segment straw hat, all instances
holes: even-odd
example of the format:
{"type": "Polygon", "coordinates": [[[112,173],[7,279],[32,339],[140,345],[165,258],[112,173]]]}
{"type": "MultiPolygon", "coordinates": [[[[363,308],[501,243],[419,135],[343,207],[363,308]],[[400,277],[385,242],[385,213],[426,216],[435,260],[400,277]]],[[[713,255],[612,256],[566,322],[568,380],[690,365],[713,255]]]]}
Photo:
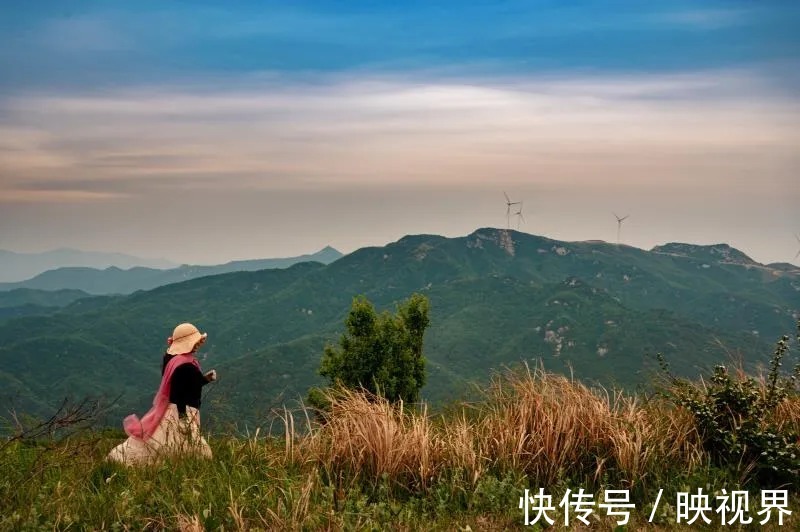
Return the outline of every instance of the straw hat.
{"type": "Polygon", "coordinates": [[[206,339],[208,333],[201,333],[192,323],[182,323],[175,328],[172,336],[168,339],[169,345],[167,353],[173,355],[184,354],[192,352],[198,343],[206,339]]]}

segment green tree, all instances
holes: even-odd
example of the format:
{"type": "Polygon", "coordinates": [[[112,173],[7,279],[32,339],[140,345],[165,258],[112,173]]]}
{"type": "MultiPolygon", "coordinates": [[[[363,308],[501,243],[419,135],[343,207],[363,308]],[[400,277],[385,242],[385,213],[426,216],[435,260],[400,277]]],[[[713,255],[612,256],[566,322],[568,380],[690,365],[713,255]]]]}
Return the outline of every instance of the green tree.
{"type": "MultiPolygon", "coordinates": [[[[382,396],[392,401],[416,402],[426,379],[423,345],[424,333],[429,324],[429,303],[426,297],[415,293],[407,300],[399,304],[396,315],[389,312],[377,314],[372,304],[363,296],[354,298],[351,309],[345,321],[346,331],[341,337],[338,346],[326,346],[323,354],[319,374],[328,379],[330,385],[341,385],[351,389],[363,389],[376,395],[382,396]]],[[[313,389],[309,396],[313,404],[319,405],[319,391],[313,389]]]]}

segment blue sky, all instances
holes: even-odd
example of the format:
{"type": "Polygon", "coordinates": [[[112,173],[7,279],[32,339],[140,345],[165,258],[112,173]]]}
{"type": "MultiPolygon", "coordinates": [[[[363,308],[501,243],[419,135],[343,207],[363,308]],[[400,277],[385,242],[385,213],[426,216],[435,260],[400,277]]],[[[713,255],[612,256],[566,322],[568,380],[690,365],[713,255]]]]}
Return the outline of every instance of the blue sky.
{"type": "Polygon", "coordinates": [[[202,262],[303,253],[330,243],[346,251],[418,232],[460,235],[485,225],[505,226],[502,189],[528,200],[527,231],[564,239],[615,238],[613,211],[632,211],[627,241],[645,248],[665,241],[730,242],[764,261],[791,260],[795,232],[800,232],[798,165],[800,114],[800,3],[788,1],[664,1],[362,2],[5,2],[0,5],[0,170],[0,247],[27,252],[64,246],[158,255],[182,262],[202,262]],[[197,237],[188,249],[176,249],[163,226],[197,237]],[[254,227],[267,228],[268,235],[254,236],[254,227]],[[216,213],[198,222],[198,211],[216,213]],[[756,221],[743,225],[742,212],[756,221]]]}
{"type": "Polygon", "coordinates": [[[104,86],[266,71],[293,74],[366,70],[395,71],[445,68],[449,71],[522,74],[563,69],[594,71],[669,71],[758,65],[777,78],[798,60],[800,5],[796,2],[724,1],[651,1],[371,2],[6,2],[0,9],[0,26],[6,42],[0,61],[3,70],[15,75],[2,77],[6,89],[104,86]]]}

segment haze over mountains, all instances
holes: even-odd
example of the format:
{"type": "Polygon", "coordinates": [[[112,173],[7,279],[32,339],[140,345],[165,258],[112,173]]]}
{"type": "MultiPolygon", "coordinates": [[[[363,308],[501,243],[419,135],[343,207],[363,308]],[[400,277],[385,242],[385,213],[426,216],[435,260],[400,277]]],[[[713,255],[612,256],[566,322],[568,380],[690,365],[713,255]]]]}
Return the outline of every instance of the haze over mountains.
{"type": "Polygon", "coordinates": [[[81,290],[93,295],[116,294],[127,294],[140,290],[148,290],[164,285],[210,275],[240,271],[252,271],[273,268],[285,268],[299,262],[315,261],[327,264],[341,257],[340,252],[329,246],[315,253],[295,257],[236,261],[214,266],[184,265],[169,269],[158,269],[139,266],[123,269],[114,265],[103,270],[87,267],[63,267],[41,273],[30,279],[24,281],[11,283],[0,283],[0,291],[4,291],[24,288],[42,290],[81,290]]]}
{"type": "Polygon", "coordinates": [[[778,336],[791,332],[800,313],[800,270],[759,264],[727,245],[668,244],[650,251],[600,242],[563,242],[509,230],[481,229],[459,239],[428,235],[408,236],[386,246],[363,248],[329,264],[301,263],[288,268],[212,275],[123,296],[82,298],[49,315],[7,319],[0,324],[0,388],[22,409],[44,413],[65,396],[103,395],[121,398],[110,416],[113,423],[131,411],[144,411],[157,384],[164,341],[176,323],[189,320],[210,333],[202,365],[219,369],[221,378],[207,402],[218,420],[263,420],[265,410],[304,395],[308,387],[321,382],[316,373],[324,343],[337,340],[353,296],[363,293],[382,310],[418,291],[430,297],[432,326],[426,336],[429,379],[422,396],[435,402],[460,395],[469,382],[484,382],[492,369],[508,364],[541,359],[547,368],[608,385],[634,386],[647,382],[655,353],[662,352],[677,372],[696,376],[697,369],[738,355],[751,368],[766,360],[778,336]]]}
{"type": "Polygon", "coordinates": [[[6,283],[26,280],[48,270],[66,266],[96,268],[105,268],[114,267],[126,269],[139,266],[160,269],[177,267],[177,264],[164,259],[152,259],[137,257],[121,253],[89,252],[65,248],[38,253],[20,253],[0,249],[0,282],[6,283]]]}

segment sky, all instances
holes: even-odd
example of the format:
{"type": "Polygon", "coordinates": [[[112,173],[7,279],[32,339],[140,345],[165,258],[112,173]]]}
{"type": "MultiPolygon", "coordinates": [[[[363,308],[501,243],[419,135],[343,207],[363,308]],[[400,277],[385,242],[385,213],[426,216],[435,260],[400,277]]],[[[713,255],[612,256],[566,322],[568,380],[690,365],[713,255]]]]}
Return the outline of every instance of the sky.
{"type": "Polygon", "coordinates": [[[344,252],[394,241],[407,234],[466,235],[481,227],[510,227],[560,240],[617,239],[616,214],[630,216],[622,225],[621,242],[644,248],[668,242],[729,243],[762,262],[795,262],[800,228],[800,1],[597,1],[364,1],[360,2],[32,1],[0,2],[0,248],[27,253],[65,247],[166,258],[178,263],[221,263],[229,260],[298,255],[331,245],[344,252]],[[505,193],[522,204],[524,220],[506,217],[505,193]]]}

